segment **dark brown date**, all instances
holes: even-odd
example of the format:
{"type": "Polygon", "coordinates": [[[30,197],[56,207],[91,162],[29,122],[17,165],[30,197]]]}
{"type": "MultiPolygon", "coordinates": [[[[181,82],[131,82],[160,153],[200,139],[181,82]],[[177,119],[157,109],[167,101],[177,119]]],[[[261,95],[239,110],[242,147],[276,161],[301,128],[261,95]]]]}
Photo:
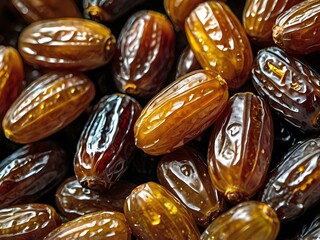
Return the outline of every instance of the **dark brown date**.
{"type": "Polygon", "coordinates": [[[126,198],[136,186],[135,184],[131,183],[121,180],[117,181],[108,191],[102,194],[98,194],[86,188],[83,188],[75,177],[70,177],[63,182],[59,187],[56,192],[55,197],[57,207],[61,214],[68,218],[68,220],[72,220],[76,218],[86,214],[103,210],[108,211],[113,211],[124,212],[123,208],[124,202],[126,198]]]}
{"type": "Polygon", "coordinates": [[[301,229],[298,233],[296,239],[301,240],[310,240],[319,239],[320,237],[320,216],[319,212],[316,216],[310,219],[308,219],[308,222],[303,225],[301,229]]]}
{"type": "Polygon", "coordinates": [[[16,151],[0,162],[0,208],[9,206],[20,203],[28,203],[34,201],[42,196],[58,184],[64,176],[67,170],[66,155],[63,149],[62,149],[53,142],[49,141],[43,141],[24,146],[16,151]]]}
{"type": "Polygon", "coordinates": [[[74,164],[74,168],[76,176],[81,185],[90,189],[101,192],[108,189],[121,177],[128,167],[135,149],[133,133],[133,128],[136,121],[141,112],[141,108],[138,102],[131,97],[123,94],[111,94],[103,97],[96,105],[84,128],[79,140],[75,156],[74,164]]]}
{"type": "Polygon", "coordinates": [[[212,185],[205,161],[201,154],[191,147],[184,146],[171,153],[164,155],[160,160],[157,171],[157,175],[160,183],[180,200],[188,209],[198,225],[205,227],[217,216],[221,213],[224,208],[224,201],[223,196],[212,185]]]}
{"type": "Polygon", "coordinates": [[[190,47],[191,46],[186,46],[179,57],[176,69],[175,79],[176,77],[176,79],[186,74],[196,70],[202,69],[201,65],[198,62],[196,58],[194,53],[190,47]]]}
{"type": "Polygon", "coordinates": [[[4,208],[0,209],[0,240],[41,240],[50,232],[56,228],[61,225],[61,218],[56,212],[54,208],[48,205],[44,204],[33,203],[31,204],[25,204],[17,205],[12,207],[4,208]]]}
{"type": "Polygon", "coordinates": [[[273,169],[269,176],[260,198],[262,202],[265,202],[271,206],[276,211],[279,218],[282,222],[296,219],[320,200],[320,192],[318,191],[320,186],[320,139],[318,136],[317,138],[307,139],[299,142],[289,149],[289,150],[277,167],[273,169]]]}
{"type": "Polygon", "coordinates": [[[269,47],[259,51],[252,68],[252,77],[254,86],[260,95],[269,103],[270,107],[284,119],[301,130],[307,132],[320,130],[320,75],[306,63],[287,53],[283,50],[277,47],[269,47]]]}

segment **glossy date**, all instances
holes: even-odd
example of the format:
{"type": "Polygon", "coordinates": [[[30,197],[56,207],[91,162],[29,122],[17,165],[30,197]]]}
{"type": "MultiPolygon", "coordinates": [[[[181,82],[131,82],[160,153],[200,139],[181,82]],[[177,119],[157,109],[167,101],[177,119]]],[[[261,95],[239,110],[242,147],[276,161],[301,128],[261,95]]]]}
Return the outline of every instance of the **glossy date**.
{"type": "Polygon", "coordinates": [[[176,71],[175,78],[176,79],[185,75],[190,72],[202,69],[201,65],[198,62],[196,58],[194,53],[190,47],[191,46],[186,46],[179,57],[178,62],[176,67],[176,71]]]}

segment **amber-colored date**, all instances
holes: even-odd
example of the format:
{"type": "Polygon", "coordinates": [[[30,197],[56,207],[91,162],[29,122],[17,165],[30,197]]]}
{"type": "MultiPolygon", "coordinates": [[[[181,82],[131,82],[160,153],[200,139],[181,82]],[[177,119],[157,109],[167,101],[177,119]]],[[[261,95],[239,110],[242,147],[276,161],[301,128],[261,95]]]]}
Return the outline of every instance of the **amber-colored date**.
{"type": "Polygon", "coordinates": [[[66,155],[63,149],[62,149],[53,142],[49,141],[43,141],[24,146],[16,151],[0,162],[0,208],[10,206],[14,204],[21,203],[32,202],[39,198],[58,184],[64,176],[67,170],[66,155]]]}
{"type": "Polygon", "coordinates": [[[81,71],[85,71],[93,69],[108,63],[111,59],[114,53],[116,40],[108,27],[93,21],[77,18],[59,18],[53,19],[38,21],[24,28],[20,35],[18,44],[19,50],[22,56],[28,63],[41,67],[55,69],[76,69],[81,71]]]}
{"type": "Polygon", "coordinates": [[[176,69],[175,79],[176,77],[176,79],[185,75],[190,72],[198,70],[202,68],[200,64],[198,62],[196,58],[194,53],[190,47],[191,46],[186,46],[179,57],[176,69]]]}
{"type": "Polygon", "coordinates": [[[242,17],[244,29],[253,42],[259,45],[265,45],[265,46],[273,44],[272,29],[275,23],[278,16],[285,11],[294,5],[302,1],[303,0],[279,0],[275,1],[263,0],[247,0],[244,8],[242,17]]]}
{"type": "Polygon", "coordinates": [[[256,201],[247,201],[237,205],[230,209],[226,212],[221,215],[210,224],[202,234],[200,240],[217,239],[244,239],[267,240],[275,240],[278,234],[280,227],[280,222],[275,211],[271,207],[266,204],[256,201]]]}
{"type": "Polygon", "coordinates": [[[6,112],[17,97],[20,93],[22,88],[22,82],[24,78],[24,72],[23,63],[18,51],[11,47],[0,46],[0,120],[1,122],[6,112]]]}
{"type": "Polygon", "coordinates": [[[320,25],[320,2],[317,0],[307,0],[295,5],[280,15],[278,17],[273,28],[273,39],[276,44],[288,52],[296,54],[306,54],[320,50],[320,33],[319,29],[320,25]]]}
{"type": "Polygon", "coordinates": [[[65,127],[82,113],[88,106],[95,95],[95,85],[84,75],[79,73],[65,72],[60,72],[56,71],[45,74],[33,82],[24,89],[20,95],[11,106],[4,117],[2,124],[4,132],[7,138],[18,143],[31,143],[45,138],[65,127]]]}
{"type": "Polygon", "coordinates": [[[236,16],[225,3],[217,1],[208,1],[198,5],[185,20],[185,30],[188,41],[196,57],[200,64],[204,69],[208,69],[216,71],[225,79],[228,84],[229,89],[236,90],[245,83],[249,76],[253,59],[253,56],[250,43],[242,25],[236,16]]]}
{"type": "Polygon", "coordinates": [[[269,103],[270,107],[284,119],[301,130],[307,132],[320,130],[320,93],[319,89],[320,85],[320,75],[306,63],[299,59],[288,54],[283,50],[277,47],[269,47],[259,51],[252,68],[252,77],[254,86],[261,96],[269,103]]]}
{"type": "Polygon", "coordinates": [[[172,25],[165,15],[154,11],[139,11],[129,18],[122,29],[117,41],[117,47],[113,63],[113,74],[114,80],[119,91],[130,94],[142,96],[148,96],[156,94],[164,85],[173,64],[175,49],[175,34],[172,25]]]}
{"type": "Polygon", "coordinates": [[[215,121],[226,105],[228,98],[228,86],[222,77],[215,72],[206,70],[199,70],[190,73],[176,80],[165,88],[150,100],[148,104],[144,107],[140,116],[135,125],[135,140],[136,146],[140,148],[149,155],[159,155],[171,152],[180,147],[197,136],[210,126],[215,121]]]}
{"type": "Polygon", "coordinates": [[[113,211],[124,212],[123,208],[124,202],[126,198],[136,186],[135,184],[121,180],[117,181],[108,191],[102,194],[98,194],[86,188],[83,188],[75,177],[70,177],[63,182],[59,187],[56,192],[55,197],[55,201],[58,208],[61,214],[68,218],[68,220],[72,220],[76,218],[86,214],[103,210],[108,211],[113,211]]]}
{"type": "Polygon", "coordinates": [[[10,0],[15,7],[20,13],[26,21],[30,22],[34,22],[45,19],[50,19],[64,17],[77,17],[81,18],[81,14],[74,0],[35,0],[37,1],[31,0],[10,0]]]}
{"type": "Polygon", "coordinates": [[[83,130],[79,140],[75,156],[74,165],[74,170],[77,178],[81,185],[96,191],[102,192],[108,189],[121,177],[128,167],[131,161],[135,149],[133,133],[133,128],[136,121],[141,112],[141,108],[138,102],[130,96],[123,94],[114,94],[104,96],[96,105],[83,130]]]}
{"type": "Polygon", "coordinates": [[[171,153],[167,154],[162,157],[158,165],[157,171],[157,175],[160,183],[180,200],[188,209],[198,225],[205,227],[224,210],[225,203],[223,197],[213,186],[210,179],[207,166],[205,165],[205,161],[199,152],[192,148],[187,146],[184,146],[171,153]]]}
{"type": "Polygon", "coordinates": [[[75,239],[79,240],[96,239],[128,240],[132,239],[131,238],[131,231],[128,225],[125,217],[122,213],[118,212],[108,211],[98,211],[100,212],[90,213],[85,215],[63,224],[48,234],[43,240],[56,240],[75,239]]]}
{"type": "Polygon", "coordinates": [[[208,154],[208,164],[210,177],[215,187],[222,192],[227,200],[232,203],[237,203],[251,198],[260,188],[263,184],[267,173],[271,158],[274,137],[272,117],[270,110],[267,104],[262,98],[251,93],[237,93],[231,97],[224,111],[215,123],[209,143],[208,154]]]}
{"type": "Polygon", "coordinates": [[[162,186],[153,182],[148,182],[135,188],[129,196],[128,196],[124,206],[124,212],[130,226],[135,236],[139,239],[149,240],[182,239],[194,240],[199,239],[200,235],[199,231],[194,220],[185,207],[167,190],[162,186]]]}
{"type": "Polygon", "coordinates": [[[275,169],[273,169],[269,176],[260,198],[264,202],[268,204],[277,212],[278,216],[281,221],[288,221],[296,219],[320,200],[320,194],[318,190],[320,186],[320,137],[307,139],[297,143],[291,148],[289,150],[275,169]]]}

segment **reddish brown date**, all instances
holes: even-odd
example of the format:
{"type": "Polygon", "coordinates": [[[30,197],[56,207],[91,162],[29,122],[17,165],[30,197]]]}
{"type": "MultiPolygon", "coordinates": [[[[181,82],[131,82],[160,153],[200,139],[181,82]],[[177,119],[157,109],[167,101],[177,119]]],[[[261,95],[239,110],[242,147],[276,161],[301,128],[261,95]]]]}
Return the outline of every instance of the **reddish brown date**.
{"type": "Polygon", "coordinates": [[[74,161],[74,168],[76,176],[81,185],[96,191],[102,192],[109,189],[123,174],[128,167],[135,149],[133,133],[133,128],[136,121],[141,112],[141,108],[138,102],[131,97],[123,94],[111,94],[103,97],[96,105],[84,128],[79,140],[74,161]]]}
{"type": "Polygon", "coordinates": [[[63,149],[62,149],[54,143],[50,141],[43,141],[24,146],[16,151],[0,162],[0,208],[6,207],[15,204],[32,202],[39,198],[58,184],[64,176],[67,170],[66,155],[63,149]]]}
{"type": "Polygon", "coordinates": [[[148,96],[153,95],[159,91],[164,85],[174,60],[175,46],[175,34],[172,25],[165,15],[154,11],[139,11],[128,19],[117,40],[117,47],[113,64],[113,74],[114,80],[119,91],[130,94],[142,96],[148,96]]]}
{"type": "Polygon", "coordinates": [[[48,205],[44,204],[33,203],[31,204],[25,204],[17,205],[12,207],[4,208],[0,209],[0,240],[41,240],[50,232],[61,225],[61,218],[56,212],[54,208],[48,205]]]}
{"type": "Polygon", "coordinates": [[[198,225],[205,227],[217,216],[224,210],[224,202],[223,197],[212,185],[208,171],[204,158],[195,149],[185,146],[171,153],[164,155],[160,161],[157,170],[157,175],[160,183],[180,200],[188,209],[198,225]]]}
{"type": "Polygon", "coordinates": [[[176,79],[185,75],[193,71],[198,70],[202,68],[200,64],[198,62],[196,58],[194,53],[190,47],[191,46],[186,46],[179,57],[176,69],[175,79],[176,77],[176,79]]]}
{"type": "Polygon", "coordinates": [[[254,86],[260,95],[269,103],[270,107],[284,119],[301,130],[307,132],[320,130],[320,75],[307,64],[301,60],[294,57],[277,47],[271,47],[260,50],[252,68],[252,77],[254,86]]]}
{"type": "Polygon", "coordinates": [[[277,212],[278,216],[281,221],[288,221],[296,219],[313,206],[320,200],[320,195],[319,191],[320,183],[320,137],[307,139],[297,143],[291,148],[289,150],[275,169],[273,169],[269,176],[260,198],[264,202],[268,204],[277,212]]]}
{"type": "Polygon", "coordinates": [[[267,103],[260,97],[248,92],[246,93],[238,93],[231,97],[224,111],[215,123],[210,139],[208,153],[208,164],[210,177],[215,187],[222,192],[227,200],[232,203],[237,203],[249,199],[256,194],[263,184],[266,177],[271,158],[274,137],[272,117],[267,103]]]}
{"type": "Polygon", "coordinates": [[[86,214],[103,210],[108,211],[113,211],[124,212],[123,208],[124,202],[126,198],[136,186],[135,184],[131,183],[121,180],[117,181],[108,191],[102,194],[98,194],[86,188],[83,188],[75,177],[70,177],[63,182],[59,187],[56,192],[55,197],[55,201],[59,211],[63,215],[69,219],[67,220],[72,220],[76,218],[86,214]]]}

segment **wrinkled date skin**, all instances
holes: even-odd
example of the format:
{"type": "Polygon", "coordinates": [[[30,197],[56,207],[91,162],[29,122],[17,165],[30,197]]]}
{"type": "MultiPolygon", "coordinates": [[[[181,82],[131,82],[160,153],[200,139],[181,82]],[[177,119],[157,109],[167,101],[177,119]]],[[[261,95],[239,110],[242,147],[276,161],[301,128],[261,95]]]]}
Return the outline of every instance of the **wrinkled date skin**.
{"type": "Polygon", "coordinates": [[[188,41],[196,57],[200,64],[204,69],[208,69],[216,71],[225,79],[228,84],[229,89],[234,90],[240,88],[247,80],[249,76],[253,60],[253,55],[250,43],[242,25],[236,16],[225,3],[217,1],[209,1],[200,4],[190,13],[185,22],[185,30],[188,41]]]}
{"type": "Polygon", "coordinates": [[[224,210],[224,201],[223,197],[212,185],[204,158],[194,149],[187,146],[183,146],[175,151],[165,155],[160,160],[157,170],[157,174],[160,184],[163,186],[178,198],[188,209],[199,226],[205,227],[217,216],[224,210]]]}
{"type": "Polygon", "coordinates": [[[201,65],[198,62],[193,51],[192,50],[189,45],[187,46],[186,46],[179,57],[178,62],[176,68],[176,72],[175,77],[176,79],[185,75],[190,72],[202,69],[201,65]]]}
{"type": "Polygon", "coordinates": [[[128,19],[117,40],[117,47],[113,63],[113,77],[119,91],[125,93],[143,96],[150,96],[155,94],[164,86],[173,63],[175,50],[175,34],[172,25],[166,16],[159,12],[147,11],[140,11],[136,13],[128,19]]]}
{"type": "Polygon", "coordinates": [[[56,212],[54,208],[46,204],[32,203],[26,204],[16,205],[12,207],[4,208],[0,209],[0,240],[41,240],[49,233],[53,230],[61,225],[61,218],[56,212]]]}
{"type": "Polygon", "coordinates": [[[275,240],[278,234],[280,227],[280,222],[275,211],[271,207],[266,204],[256,201],[247,201],[237,205],[230,209],[226,212],[221,215],[210,224],[202,234],[200,240],[215,239],[244,239],[267,240],[275,240]]]}
{"type": "Polygon", "coordinates": [[[136,186],[136,184],[131,183],[121,180],[117,181],[107,192],[102,194],[98,194],[86,188],[83,188],[75,177],[70,177],[63,182],[59,187],[56,192],[55,197],[55,201],[58,208],[61,214],[68,218],[68,220],[72,220],[76,218],[86,214],[103,210],[107,211],[111,211],[124,212],[123,208],[124,204],[126,198],[136,186]]]}
{"type": "Polygon", "coordinates": [[[318,51],[320,50],[320,30],[319,32],[320,24],[320,2],[317,0],[307,0],[295,5],[280,15],[279,15],[273,28],[273,39],[276,44],[283,49],[290,53],[299,54],[306,54],[318,51]]]}
{"type": "Polygon", "coordinates": [[[303,0],[279,0],[275,1],[263,0],[247,0],[244,8],[242,17],[244,29],[252,41],[256,44],[265,46],[269,45],[273,45],[272,30],[278,16],[285,11],[294,5],[302,1],[303,0]]]}
{"type": "Polygon", "coordinates": [[[260,97],[248,92],[246,93],[238,93],[231,97],[224,111],[215,123],[209,143],[208,154],[208,161],[209,173],[214,186],[221,192],[230,203],[237,203],[251,198],[260,188],[263,184],[266,177],[271,158],[274,137],[272,117],[270,110],[266,102],[260,97]]]}
{"type": "Polygon", "coordinates": [[[74,69],[82,71],[90,70],[102,66],[110,61],[115,51],[116,41],[109,28],[93,21],[77,18],[60,18],[38,21],[24,28],[20,35],[18,45],[20,54],[29,64],[41,67],[53,69],[74,69]]]}
{"type": "Polygon", "coordinates": [[[100,212],[90,213],[85,215],[63,224],[55,229],[46,236],[43,240],[62,240],[69,239],[86,240],[90,239],[125,240],[131,240],[131,230],[123,213],[111,211],[98,211],[100,212]]]}
{"type": "Polygon", "coordinates": [[[70,123],[80,115],[89,105],[95,94],[95,85],[84,75],[79,73],[54,71],[46,74],[34,81],[25,88],[6,113],[2,123],[3,129],[6,136],[10,140],[21,144],[35,142],[53,134],[61,129],[70,123]]]}
{"type": "Polygon", "coordinates": [[[136,121],[141,112],[141,108],[138,102],[130,96],[122,94],[105,95],[96,105],[84,128],[79,140],[74,161],[74,168],[77,179],[83,187],[89,188],[95,191],[102,192],[108,190],[123,174],[127,169],[132,159],[135,149],[133,133],[133,128],[136,121]]]}
{"type": "Polygon", "coordinates": [[[167,190],[159,184],[152,182],[148,182],[135,188],[129,196],[128,196],[124,206],[124,212],[130,226],[134,234],[138,239],[147,240],[183,239],[190,240],[197,240],[201,236],[194,220],[185,207],[167,190]]]}
{"type": "Polygon", "coordinates": [[[314,138],[301,141],[294,145],[283,158],[279,165],[274,169],[272,171],[269,176],[260,198],[262,202],[265,202],[271,206],[277,213],[281,221],[288,221],[296,219],[320,200],[320,194],[318,190],[320,186],[320,138],[314,138]]]}
{"type": "Polygon", "coordinates": [[[30,0],[10,0],[15,7],[20,13],[26,21],[30,23],[45,19],[49,19],[65,17],[75,17],[82,18],[81,14],[74,0],[36,0],[38,1],[30,0]]]}
{"type": "Polygon", "coordinates": [[[318,239],[320,236],[320,214],[317,215],[311,219],[313,221],[309,221],[303,225],[301,229],[298,233],[296,239],[301,240],[307,240],[318,239]]]}
{"type": "Polygon", "coordinates": [[[121,0],[83,0],[84,16],[95,21],[102,22],[106,22],[113,21],[120,17],[136,6],[146,1],[147,0],[137,0],[133,1],[121,0]]]}
{"type": "Polygon", "coordinates": [[[22,85],[24,77],[24,72],[23,63],[18,51],[11,47],[0,46],[0,120],[1,122],[6,112],[14,101],[19,95],[22,89],[22,85]]]}
{"type": "Polygon", "coordinates": [[[269,103],[270,107],[284,119],[302,131],[306,132],[319,131],[320,129],[320,82],[319,84],[320,75],[306,63],[288,54],[278,47],[271,47],[260,50],[253,65],[252,72],[252,78],[254,86],[260,95],[269,103]]]}
{"type": "Polygon", "coordinates": [[[135,144],[145,152],[151,155],[159,155],[171,152],[196,137],[213,124],[223,110],[227,103],[228,97],[228,87],[225,81],[215,72],[204,70],[199,70],[190,73],[174,81],[152,98],[144,108],[134,127],[135,139],[135,144]]]}
{"type": "Polygon", "coordinates": [[[64,151],[54,143],[50,141],[43,141],[24,146],[16,151],[0,162],[0,208],[6,207],[15,204],[32,202],[39,198],[54,187],[62,180],[65,175],[67,170],[66,155],[64,151]]]}

